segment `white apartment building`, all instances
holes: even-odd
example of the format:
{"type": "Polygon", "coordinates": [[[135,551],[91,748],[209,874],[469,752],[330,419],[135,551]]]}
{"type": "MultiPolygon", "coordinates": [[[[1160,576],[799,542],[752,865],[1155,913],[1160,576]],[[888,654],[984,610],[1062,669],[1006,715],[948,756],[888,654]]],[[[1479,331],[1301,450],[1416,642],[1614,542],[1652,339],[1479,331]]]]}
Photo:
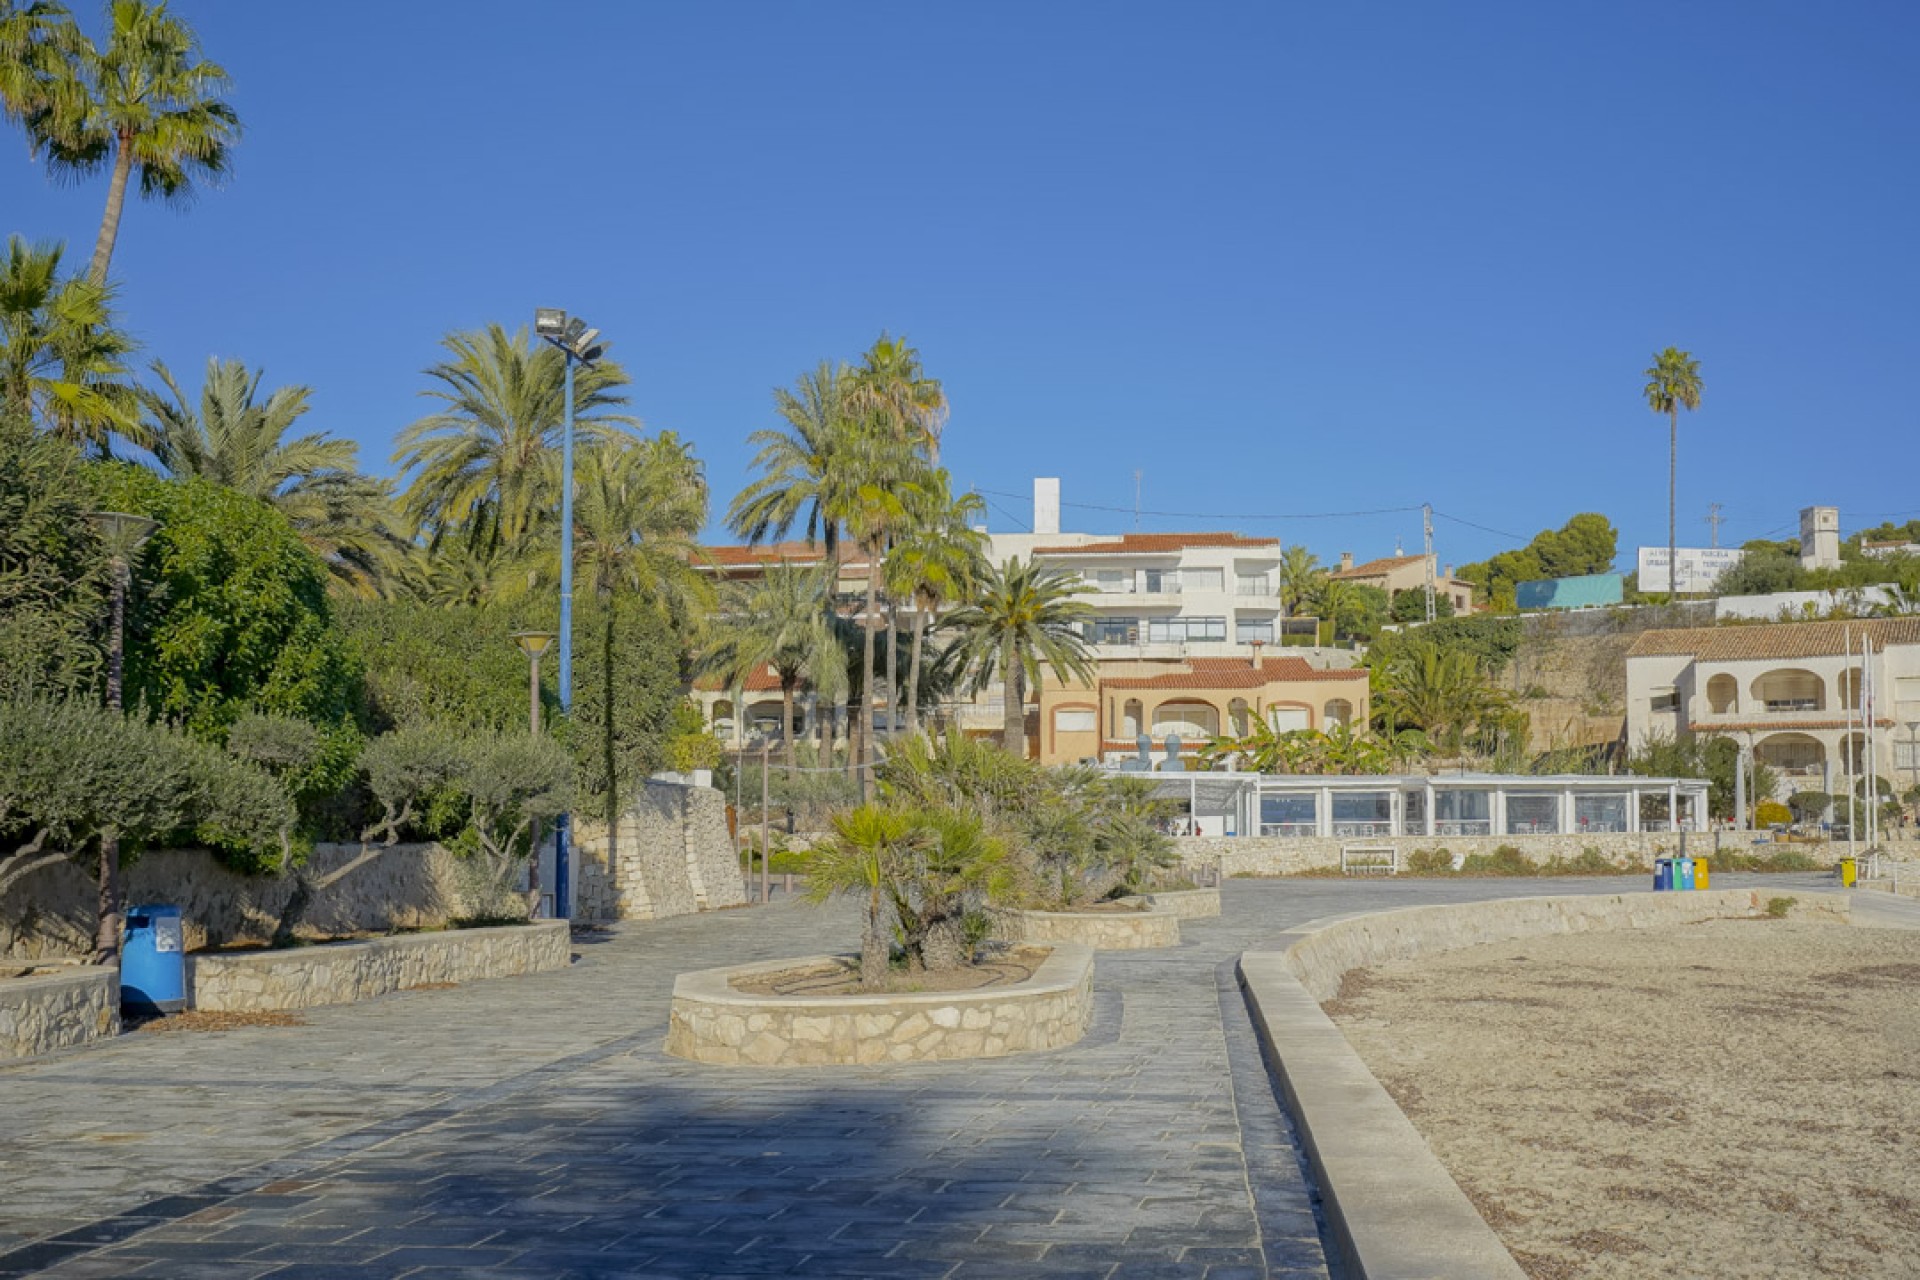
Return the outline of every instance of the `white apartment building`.
{"type": "Polygon", "coordinates": [[[1720,626],[1643,632],[1627,656],[1627,731],[1631,746],[1661,735],[1724,734],[1747,746],[1781,777],[1781,796],[1802,790],[1842,791],[1847,777],[1859,777],[1870,769],[1902,790],[1920,780],[1920,617],[1869,620],[1720,626]],[[1868,759],[1865,721],[1872,716],[1876,749],[1868,759]],[[1860,655],[1865,640],[1871,640],[1874,651],[1869,665],[1860,655]]]}
{"type": "MultiPolygon", "coordinates": [[[[998,563],[1018,555],[1071,572],[1093,590],[1084,599],[1099,615],[1085,629],[1093,654],[1103,660],[1163,660],[1248,656],[1256,645],[1279,645],[1284,633],[1279,575],[1280,540],[1221,532],[1100,534],[1065,533],[1059,529],[1060,491],[1058,478],[1039,478],[1034,483],[1035,526],[1031,533],[991,534],[991,557],[998,563]]],[[[1311,619],[1295,643],[1313,645],[1311,619]]]]}

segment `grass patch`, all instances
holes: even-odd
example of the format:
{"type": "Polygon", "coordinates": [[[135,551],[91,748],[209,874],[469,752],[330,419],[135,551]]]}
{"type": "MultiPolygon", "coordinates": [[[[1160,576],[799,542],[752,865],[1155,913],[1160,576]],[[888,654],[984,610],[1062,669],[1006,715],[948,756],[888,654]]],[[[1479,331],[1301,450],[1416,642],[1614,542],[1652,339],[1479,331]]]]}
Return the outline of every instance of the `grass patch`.
{"type": "Polygon", "coordinates": [[[1770,897],[1765,908],[1768,917],[1774,919],[1785,919],[1791,909],[1796,903],[1797,899],[1790,897],[1770,897]]]}

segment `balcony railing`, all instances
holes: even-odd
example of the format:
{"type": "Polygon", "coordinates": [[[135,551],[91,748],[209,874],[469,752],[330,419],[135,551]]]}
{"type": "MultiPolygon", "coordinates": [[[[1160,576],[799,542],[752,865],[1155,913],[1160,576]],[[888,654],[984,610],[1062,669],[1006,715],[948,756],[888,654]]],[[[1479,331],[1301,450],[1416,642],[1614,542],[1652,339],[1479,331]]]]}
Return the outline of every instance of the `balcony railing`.
{"type": "Polygon", "coordinates": [[[1338,837],[1382,837],[1394,835],[1392,821],[1350,821],[1348,822],[1335,822],[1333,826],[1333,834],[1338,837]]]}
{"type": "Polygon", "coordinates": [[[1434,835],[1462,837],[1492,835],[1492,820],[1441,820],[1435,823],[1434,835]]]}
{"type": "Polygon", "coordinates": [[[1285,838],[1305,838],[1317,835],[1318,827],[1316,822],[1284,822],[1280,823],[1261,823],[1260,834],[1264,836],[1273,836],[1285,838]]]}

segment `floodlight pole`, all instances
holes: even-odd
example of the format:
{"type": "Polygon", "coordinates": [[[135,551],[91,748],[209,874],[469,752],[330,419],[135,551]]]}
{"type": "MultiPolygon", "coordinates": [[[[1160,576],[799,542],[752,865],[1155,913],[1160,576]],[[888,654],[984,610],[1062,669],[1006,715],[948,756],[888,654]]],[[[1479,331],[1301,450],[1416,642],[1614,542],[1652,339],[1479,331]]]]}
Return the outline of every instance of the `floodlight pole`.
{"type": "MultiPolygon", "coordinates": [[[[565,362],[564,397],[563,469],[558,670],[558,702],[563,715],[570,714],[572,695],[573,513],[574,479],[574,352],[561,346],[565,362]]],[[[570,887],[570,812],[563,811],[555,820],[555,860],[554,913],[556,918],[571,918],[570,887]]]]}

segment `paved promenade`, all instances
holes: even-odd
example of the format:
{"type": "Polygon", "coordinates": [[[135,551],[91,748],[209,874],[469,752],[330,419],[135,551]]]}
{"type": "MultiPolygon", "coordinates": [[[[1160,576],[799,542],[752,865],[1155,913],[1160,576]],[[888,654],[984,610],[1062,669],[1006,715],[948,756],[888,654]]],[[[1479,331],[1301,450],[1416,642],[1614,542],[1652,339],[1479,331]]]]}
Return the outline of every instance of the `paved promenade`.
{"type": "Polygon", "coordinates": [[[679,970],[848,948],[859,932],[852,912],[785,903],[623,928],[578,939],[573,969],[304,1012],[305,1026],[184,1034],[133,1033],[107,1045],[0,1068],[0,1277],[311,1278],[855,1276],[859,1277],[1266,1277],[1327,1275],[1311,1200],[1232,977],[1237,953],[1311,917],[1425,902],[1645,887],[1640,876],[1625,881],[1229,881],[1221,920],[1185,922],[1179,950],[1099,956],[1096,1025],[1081,1045],[1044,1055],[898,1068],[769,1071],[693,1066],[661,1053],[672,979],[679,970]]]}

